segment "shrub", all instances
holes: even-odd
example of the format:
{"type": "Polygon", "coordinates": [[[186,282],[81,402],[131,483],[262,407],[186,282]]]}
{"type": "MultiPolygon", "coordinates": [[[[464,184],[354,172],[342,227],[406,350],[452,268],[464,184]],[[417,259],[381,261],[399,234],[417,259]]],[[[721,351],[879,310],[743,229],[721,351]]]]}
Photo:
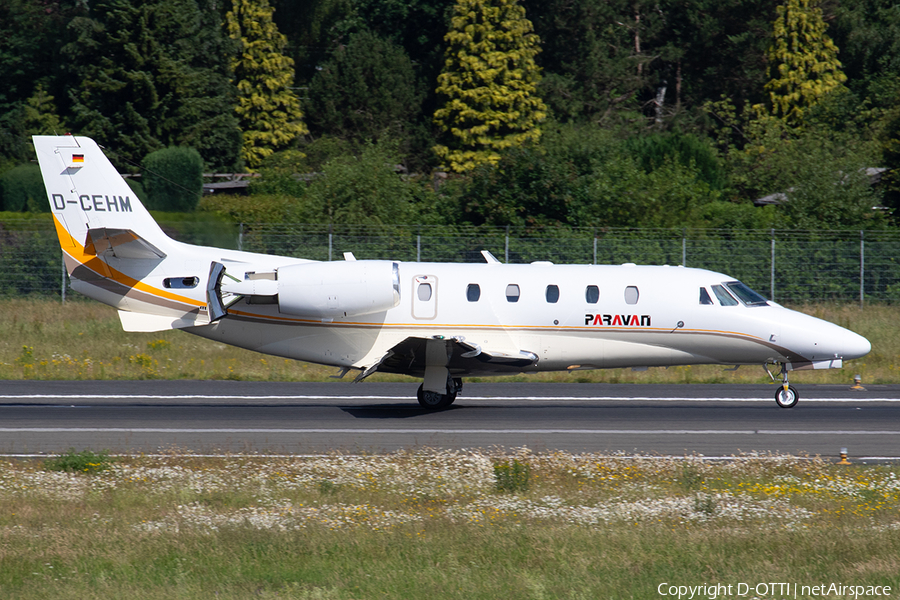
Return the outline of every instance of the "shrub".
{"type": "Polygon", "coordinates": [[[530,475],[530,466],[526,463],[519,462],[517,458],[511,461],[494,465],[494,472],[497,491],[507,493],[523,492],[528,490],[530,475]]]}
{"type": "Polygon", "coordinates": [[[414,208],[414,186],[397,173],[395,166],[398,162],[396,152],[386,144],[364,146],[360,156],[342,155],[334,158],[323,164],[321,176],[315,178],[306,189],[298,215],[301,220],[312,223],[344,223],[355,224],[364,223],[374,226],[412,222],[416,220],[414,208]]]}
{"type": "Polygon", "coordinates": [[[27,164],[18,166],[0,175],[0,210],[15,212],[27,210],[38,212],[49,212],[49,205],[39,166],[27,164]]]}
{"type": "Polygon", "coordinates": [[[674,160],[686,167],[694,166],[700,178],[713,189],[722,189],[726,184],[726,178],[721,171],[715,152],[708,142],[689,134],[677,133],[653,134],[628,138],[626,145],[643,169],[648,173],[662,167],[669,160],[674,160]]]}
{"type": "Polygon", "coordinates": [[[109,468],[111,460],[107,451],[102,451],[98,453],[88,450],[77,452],[72,448],[69,451],[55,458],[47,459],[44,463],[44,468],[51,471],[74,472],[93,474],[103,471],[109,468]]]}
{"type": "Polygon", "coordinates": [[[180,147],[171,147],[148,154],[142,162],[142,183],[147,196],[147,208],[153,210],[189,212],[195,209],[202,194],[202,181],[203,162],[198,152],[194,148],[180,147]]]}
{"type": "Polygon", "coordinates": [[[125,181],[130,188],[142,203],[146,205],[147,201],[147,197],[143,187],[141,183],[137,180],[132,178],[127,178],[125,181]]]}

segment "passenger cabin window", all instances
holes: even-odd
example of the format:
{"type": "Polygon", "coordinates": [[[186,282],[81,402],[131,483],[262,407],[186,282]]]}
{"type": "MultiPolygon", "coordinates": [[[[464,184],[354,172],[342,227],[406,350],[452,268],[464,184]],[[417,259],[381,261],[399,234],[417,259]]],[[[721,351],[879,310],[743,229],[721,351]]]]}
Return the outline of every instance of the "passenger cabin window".
{"type": "Polygon", "coordinates": [[[586,287],[585,296],[587,303],[593,304],[597,303],[599,299],[600,293],[598,286],[594,285],[590,285],[586,287]]]}
{"type": "Polygon", "coordinates": [[[480,286],[477,284],[468,284],[466,291],[466,297],[469,302],[477,302],[480,298],[480,286]]]}
{"type": "Polygon", "coordinates": [[[417,295],[419,300],[424,302],[430,300],[432,296],[432,287],[430,283],[420,283],[417,289],[417,295]]]}
{"type": "Polygon", "coordinates": [[[547,286],[545,294],[548,303],[554,303],[558,302],[560,293],[558,285],[551,285],[553,284],[547,286]]]}
{"type": "Polygon", "coordinates": [[[518,284],[509,284],[506,289],[506,297],[508,302],[518,302],[520,295],[520,290],[518,284]]]}
{"type": "Polygon", "coordinates": [[[639,299],[639,289],[635,286],[629,286],[625,288],[624,297],[626,304],[633,305],[637,304],[639,299]]]}
{"type": "Polygon", "coordinates": [[[718,285],[711,286],[714,293],[722,306],[734,306],[738,304],[737,300],[736,300],[727,292],[723,286],[718,285]]]}
{"type": "Polygon", "coordinates": [[[165,288],[174,289],[188,289],[196,287],[199,283],[199,278],[194,276],[195,277],[187,277],[167,278],[162,281],[165,288]]]}
{"type": "Polygon", "coordinates": [[[701,305],[712,305],[714,304],[705,287],[700,287],[700,296],[699,300],[701,305]]]}

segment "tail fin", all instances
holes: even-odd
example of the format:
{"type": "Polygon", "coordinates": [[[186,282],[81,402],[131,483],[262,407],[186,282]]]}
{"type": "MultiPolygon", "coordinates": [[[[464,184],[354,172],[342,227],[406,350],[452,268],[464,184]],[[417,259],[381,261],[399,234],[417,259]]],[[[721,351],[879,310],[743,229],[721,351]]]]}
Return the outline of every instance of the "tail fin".
{"type": "MultiPolygon", "coordinates": [[[[159,227],[131,189],[93,140],[85,137],[65,136],[34,136],[33,139],[61,246],[70,255],[78,254],[77,248],[91,255],[121,246],[138,247],[132,242],[143,239],[145,249],[152,248],[153,254],[165,256],[165,248],[171,241],[159,227]]],[[[70,276],[77,265],[67,261],[70,276]]]]}
{"type": "MultiPolygon", "coordinates": [[[[177,244],[164,233],[97,144],[91,138],[71,136],[34,136],[33,139],[57,233],[73,288],[91,297],[126,311],[175,319],[179,327],[207,323],[206,302],[186,288],[182,294],[168,290],[162,265],[167,256],[177,251],[177,244]]],[[[151,326],[160,329],[161,320],[156,318],[151,326]]]]}

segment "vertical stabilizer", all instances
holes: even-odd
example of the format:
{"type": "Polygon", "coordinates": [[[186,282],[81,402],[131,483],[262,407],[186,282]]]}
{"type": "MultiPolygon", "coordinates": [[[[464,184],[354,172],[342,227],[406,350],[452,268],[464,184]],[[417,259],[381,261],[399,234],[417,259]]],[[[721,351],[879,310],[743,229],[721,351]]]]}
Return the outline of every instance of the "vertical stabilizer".
{"type": "MultiPolygon", "coordinates": [[[[103,236],[101,232],[89,236],[89,232],[118,231],[130,231],[147,244],[164,252],[169,240],[119,173],[91,138],[73,136],[33,136],[34,143],[47,193],[62,248],[70,255],[78,255],[78,249],[92,248],[92,241],[103,236]]],[[[71,275],[74,265],[66,263],[71,275]]]]}
{"type": "Polygon", "coordinates": [[[206,303],[198,286],[202,274],[186,268],[184,260],[166,262],[169,255],[184,255],[184,247],[166,236],[135,194],[95,142],[91,138],[72,136],[34,136],[33,138],[57,233],[73,289],[122,310],[165,318],[138,322],[135,327],[170,327],[207,324],[206,303]],[[183,285],[187,281],[196,282],[190,286],[183,285]]]}

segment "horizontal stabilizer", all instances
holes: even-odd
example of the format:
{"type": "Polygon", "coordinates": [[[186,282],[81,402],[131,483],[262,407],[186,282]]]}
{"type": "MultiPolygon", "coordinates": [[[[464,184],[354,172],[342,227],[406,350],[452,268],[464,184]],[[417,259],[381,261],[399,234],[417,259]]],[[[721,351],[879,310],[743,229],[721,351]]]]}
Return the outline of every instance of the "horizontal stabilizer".
{"type": "Polygon", "coordinates": [[[205,316],[194,314],[179,317],[132,312],[119,310],[118,313],[124,332],[153,332],[207,325],[208,321],[205,316]]]}
{"type": "Polygon", "coordinates": [[[166,254],[130,230],[106,228],[95,228],[88,230],[83,252],[88,255],[111,255],[121,259],[165,259],[166,254]]]}

